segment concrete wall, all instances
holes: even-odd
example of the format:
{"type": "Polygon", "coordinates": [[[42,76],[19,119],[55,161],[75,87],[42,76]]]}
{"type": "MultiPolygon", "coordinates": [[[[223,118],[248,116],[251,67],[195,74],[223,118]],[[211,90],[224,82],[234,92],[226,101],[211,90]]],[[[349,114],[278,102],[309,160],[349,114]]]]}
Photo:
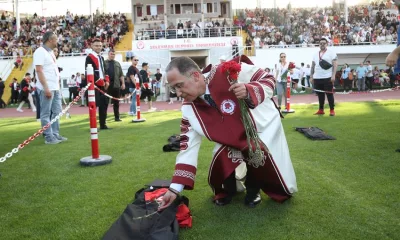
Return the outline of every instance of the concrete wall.
{"type": "MultiPolygon", "coordinates": [[[[350,64],[358,64],[362,61],[371,60],[371,64],[380,64],[384,63],[387,54],[391,52],[397,46],[394,44],[387,45],[373,45],[351,46],[341,46],[329,47],[329,49],[335,51],[338,56],[338,63],[341,64],[347,63],[350,64]]],[[[251,57],[255,64],[265,68],[266,67],[273,68],[278,62],[280,53],[286,53],[288,61],[296,63],[299,67],[301,62],[303,62],[306,64],[311,64],[312,62],[313,56],[319,52],[319,47],[307,47],[305,48],[281,48],[259,49],[256,50],[256,56],[251,57]]]]}

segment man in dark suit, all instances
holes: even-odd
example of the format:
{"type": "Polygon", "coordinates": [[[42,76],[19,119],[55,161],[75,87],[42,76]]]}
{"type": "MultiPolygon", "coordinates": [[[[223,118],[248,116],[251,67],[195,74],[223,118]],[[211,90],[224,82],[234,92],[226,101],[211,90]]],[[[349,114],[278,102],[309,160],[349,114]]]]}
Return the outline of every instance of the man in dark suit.
{"type": "Polygon", "coordinates": [[[6,106],[5,102],[2,100],[2,98],[4,91],[5,86],[3,81],[1,77],[0,80],[0,108],[5,108],[6,106]]]}
{"type": "Polygon", "coordinates": [[[183,28],[183,24],[180,19],[179,22],[177,25],[177,29],[183,29],[184,27],[183,28]]]}
{"type": "Polygon", "coordinates": [[[18,82],[16,78],[13,78],[13,84],[12,82],[9,86],[11,89],[11,105],[17,104],[18,103],[19,91],[19,86],[18,82]]]}
{"type": "MultiPolygon", "coordinates": [[[[98,39],[94,39],[91,46],[92,52],[86,57],[85,66],[86,71],[88,64],[92,65],[94,72],[94,81],[96,86],[100,89],[104,91],[108,90],[109,84],[109,79],[105,69],[106,69],[104,63],[105,63],[104,58],[100,55],[102,47],[102,42],[98,39]]],[[[108,98],[103,94],[96,90],[95,93],[96,100],[96,104],[99,109],[99,117],[100,129],[104,130],[109,129],[106,124],[107,111],[108,103],[108,98]]],[[[86,78],[87,80],[87,73],[86,78]]]]}
{"type": "MultiPolygon", "coordinates": [[[[122,68],[119,62],[115,60],[115,54],[114,50],[110,50],[108,54],[108,60],[105,61],[105,68],[109,76],[110,82],[110,86],[107,93],[115,98],[120,98],[121,94],[121,90],[125,89],[124,75],[122,71],[122,68]]],[[[114,113],[115,121],[123,121],[120,119],[119,106],[119,100],[114,100],[113,98],[112,102],[114,113]]]]}

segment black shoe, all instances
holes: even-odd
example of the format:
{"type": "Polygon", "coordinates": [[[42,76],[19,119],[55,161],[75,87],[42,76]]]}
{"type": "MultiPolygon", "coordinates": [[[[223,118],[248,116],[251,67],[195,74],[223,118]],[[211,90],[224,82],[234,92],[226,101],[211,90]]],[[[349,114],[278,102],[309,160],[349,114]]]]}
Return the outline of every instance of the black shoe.
{"type": "Polygon", "coordinates": [[[85,107],[85,105],[80,105],[80,107],[85,107]]]}
{"type": "Polygon", "coordinates": [[[246,205],[251,208],[252,208],[256,207],[260,202],[261,204],[261,197],[259,193],[254,197],[251,197],[246,195],[245,200],[245,205],[246,205]]]}
{"type": "Polygon", "coordinates": [[[110,127],[109,129],[107,125],[103,125],[105,126],[101,126],[100,129],[103,130],[111,129],[110,127]]]}
{"type": "Polygon", "coordinates": [[[228,197],[221,198],[214,201],[214,203],[218,206],[223,206],[228,204],[232,201],[232,197],[230,196],[226,196],[228,197]]]}
{"type": "Polygon", "coordinates": [[[116,122],[121,122],[122,120],[118,118],[119,119],[115,119],[116,122]]]}

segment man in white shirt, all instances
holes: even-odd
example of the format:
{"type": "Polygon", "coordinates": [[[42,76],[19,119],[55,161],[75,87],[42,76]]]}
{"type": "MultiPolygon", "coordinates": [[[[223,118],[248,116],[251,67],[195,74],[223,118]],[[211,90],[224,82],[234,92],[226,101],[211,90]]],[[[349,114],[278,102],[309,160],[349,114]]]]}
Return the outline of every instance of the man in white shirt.
{"type": "Polygon", "coordinates": [[[325,94],[327,96],[330,108],[330,116],[335,116],[334,105],[333,88],[333,84],[335,80],[335,75],[337,67],[337,56],[334,52],[327,48],[328,40],[322,37],[320,41],[320,51],[314,56],[311,69],[311,74],[310,79],[316,90],[320,90],[324,92],[318,92],[319,104],[319,110],[314,115],[324,115],[325,94]]]}
{"type": "Polygon", "coordinates": [[[310,75],[311,71],[310,64],[309,65],[308,63],[306,68],[304,68],[304,74],[307,82],[307,86],[310,87],[311,87],[310,80],[310,75]]]}
{"type": "MultiPolygon", "coordinates": [[[[53,48],[57,47],[57,36],[52,32],[46,32],[43,37],[43,46],[36,50],[33,56],[33,60],[38,80],[39,80],[36,85],[40,101],[41,111],[40,118],[42,127],[46,126],[51,121],[50,117],[55,118],[62,110],[60,90],[60,76],[55,56],[52,50],[53,48]]],[[[68,139],[59,135],[59,120],[57,120],[47,129],[43,133],[45,140],[45,144],[57,144],[68,139]]]]}
{"type": "Polygon", "coordinates": [[[76,84],[75,75],[72,75],[70,79],[67,80],[67,83],[69,91],[69,102],[70,102],[75,98],[76,84]]]}

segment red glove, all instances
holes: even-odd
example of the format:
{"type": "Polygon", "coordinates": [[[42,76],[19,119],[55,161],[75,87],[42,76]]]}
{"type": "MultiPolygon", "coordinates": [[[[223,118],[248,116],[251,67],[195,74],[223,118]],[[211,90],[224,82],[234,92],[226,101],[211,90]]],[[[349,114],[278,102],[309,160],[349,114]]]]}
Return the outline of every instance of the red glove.
{"type": "Polygon", "coordinates": [[[148,83],[144,83],[144,87],[147,89],[149,89],[149,87],[148,83]]]}
{"type": "Polygon", "coordinates": [[[94,83],[98,86],[101,87],[105,86],[105,83],[103,79],[99,79],[94,83]]]}
{"type": "Polygon", "coordinates": [[[109,77],[109,75],[106,75],[105,77],[105,81],[108,82],[110,82],[109,77]]]}
{"type": "Polygon", "coordinates": [[[28,87],[24,87],[22,90],[22,91],[27,92],[28,91],[28,87]]]}

